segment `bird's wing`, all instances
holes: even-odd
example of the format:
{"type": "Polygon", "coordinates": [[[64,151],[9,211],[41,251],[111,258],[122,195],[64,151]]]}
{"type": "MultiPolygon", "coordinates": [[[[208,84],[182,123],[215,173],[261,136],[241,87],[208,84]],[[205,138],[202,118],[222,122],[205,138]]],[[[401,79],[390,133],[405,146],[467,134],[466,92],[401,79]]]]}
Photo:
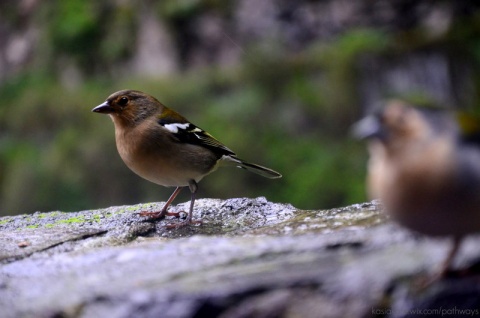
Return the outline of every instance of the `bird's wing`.
{"type": "Polygon", "coordinates": [[[235,153],[227,147],[220,142],[210,134],[202,129],[187,121],[182,116],[182,119],[178,118],[175,118],[175,121],[171,120],[167,120],[160,118],[158,121],[159,124],[172,133],[174,137],[178,139],[178,141],[195,145],[207,148],[211,150],[220,156],[226,155],[228,156],[235,155],[235,153]]]}

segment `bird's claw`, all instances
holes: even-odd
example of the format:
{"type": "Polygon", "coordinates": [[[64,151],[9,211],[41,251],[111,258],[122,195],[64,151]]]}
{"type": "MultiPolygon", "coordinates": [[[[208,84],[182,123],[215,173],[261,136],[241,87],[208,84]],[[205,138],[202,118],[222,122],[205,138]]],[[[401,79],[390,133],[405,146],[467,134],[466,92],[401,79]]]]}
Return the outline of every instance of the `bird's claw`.
{"type": "Polygon", "coordinates": [[[163,211],[155,212],[141,211],[140,213],[139,211],[139,216],[151,218],[149,219],[159,219],[165,216],[165,213],[163,211]]]}
{"type": "Polygon", "coordinates": [[[184,219],[186,217],[183,215],[187,213],[183,211],[177,212],[158,211],[158,212],[141,211],[140,213],[139,211],[139,216],[147,217],[151,219],[160,219],[165,217],[166,216],[171,216],[184,219]]]}
{"type": "Polygon", "coordinates": [[[188,213],[184,211],[174,212],[169,212],[165,211],[161,210],[163,211],[153,212],[145,211],[139,212],[139,215],[144,217],[148,217],[150,219],[161,219],[165,217],[166,216],[172,216],[179,219],[183,220],[182,222],[176,223],[171,223],[166,225],[167,230],[168,229],[175,229],[187,226],[191,226],[192,225],[196,226],[202,224],[202,220],[189,220],[188,217],[188,213]]]}

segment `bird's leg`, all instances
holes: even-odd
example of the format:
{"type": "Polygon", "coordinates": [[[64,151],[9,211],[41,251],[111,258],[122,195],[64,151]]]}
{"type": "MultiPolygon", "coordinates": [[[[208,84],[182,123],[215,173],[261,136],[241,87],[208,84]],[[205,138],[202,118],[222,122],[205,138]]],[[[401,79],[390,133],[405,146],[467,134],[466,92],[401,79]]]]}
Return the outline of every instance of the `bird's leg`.
{"type": "Polygon", "coordinates": [[[177,187],[165,204],[161,211],[155,212],[151,212],[143,211],[138,214],[141,216],[147,216],[153,219],[158,219],[162,218],[166,216],[172,216],[179,217],[179,212],[168,212],[167,210],[170,205],[179,193],[183,188],[184,187],[177,187]]]}
{"type": "Polygon", "coordinates": [[[177,228],[189,225],[197,224],[201,224],[203,220],[192,220],[193,210],[195,201],[195,197],[198,187],[197,182],[196,184],[195,180],[190,180],[189,183],[189,188],[191,192],[191,196],[190,207],[188,215],[186,220],[180,223],[167,225],[167,228],[177,228]]]}
{"type": "Polygon", "coordinates": [[[427,278],[420,279],[417,283],[420,289],[424,289],[431,285],[435,282],[445,277],[450,268],[453,261],[460,248],[463,237],[459,236],[455,236],[453,239],[453,244],[445,259],[442,264],[440,268],[436,273],[431,276],[427,278]]]}
{"type": "Polygon", "coordinates": [[[453,239],[453,245],[450,250],[440,269],[437,274],[438,278],[443,278],[450,269],[451,264],[453,261],[460,247],[462,241],[462,237],[456,235],[453,239]]]}

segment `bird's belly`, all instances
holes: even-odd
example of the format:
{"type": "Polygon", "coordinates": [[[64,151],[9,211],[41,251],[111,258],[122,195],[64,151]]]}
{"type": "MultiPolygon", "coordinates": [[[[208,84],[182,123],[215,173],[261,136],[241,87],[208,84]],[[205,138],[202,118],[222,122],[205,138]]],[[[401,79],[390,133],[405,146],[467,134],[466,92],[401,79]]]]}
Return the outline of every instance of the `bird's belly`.
{"type": "Polygon", "coordinates": [[[185,169],[181,169],[177,167],[171,167],[176,163],[167,162],[161,162],[157,160],[153,161],[143,160],[124,160],[127,166],[134,172],[141,177],[156,184],[168,187],[188,186],[190,180],[200,181],[201,177],[197,176],[199,175],[185,169]]]}
{"type": "Polygon", "coordinates": [[[147,180],[159,185],[170,187],[188,186],[192,180],[198,182],[206,175],[213,171],[215,167],[217,159],[214,154],[204,148],[185,144],[172,143],[167,140],[155,139],[149,142],[138,143],[126,142],[135,139],[140,139],[133,135],[117,134],[117,149],[122,159],[129,168],[138,175],[147,180]]]}
{"type": "MultiPolygon", "coordinates": [[[[480,232],[480,199],[477,195],[477,191],[465,192],[469,187],[455,185],[455,181],[445,182],[437,182],[436,174],[428,174],[425,170],[421,173],[403,170],[399,171],[390,166],[383,166],[377,163],[369,172],[369,186],[371,198],[380,198],[384,204],[386,212],[395,220],[402,225],[424,234],[432,236],[440,236],[459,235],[480,232]]],[[[475,189],[479,188],[480,181],[476,180],[471,186],[475,189]]],[[[443,175],[441,180],[455,180],[447,175],[443,175]]]]}
{"type": "Polygon", "coordinates": [[[477,199],[472,199],[458,194],[455,195],[447,189],[438,193],[433,193],[424,192],[419,189],[414,192],[398,190],[395,196],[391,193],[383,195],[386,211],[391,215],[394,220],[411,229],[430,236],[446,236],[453,235],[457,236],[471,233],[480,232],[480,201],[477,199]]]}
{"type": "Polygon", "coordinates": [[[391,216],[401,224],[411,229],[430,236],[461,236],[480,232],[480,217],[477,211],[473,211],[468,209],[457,208],[453,207],[449,210],[445,210],[445,208],[435,210],[430,207],[415,207],[406,212],[408,210],[398,211],[392,211],[391,216]]]}

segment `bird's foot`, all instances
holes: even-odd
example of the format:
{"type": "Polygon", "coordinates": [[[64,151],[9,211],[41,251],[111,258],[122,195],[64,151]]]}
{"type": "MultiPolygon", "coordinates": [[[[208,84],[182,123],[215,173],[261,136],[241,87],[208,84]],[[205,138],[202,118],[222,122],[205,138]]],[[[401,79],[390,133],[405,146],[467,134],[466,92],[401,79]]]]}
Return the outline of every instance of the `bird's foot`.
{"type": "Polygon", "coordinates": [[[192,220],[187,212],[183,211],[175,212],[169,212],[162,210],[157,212],[153,212],[145,211],[139,212],[139,215],[142,216],[147,217],[152,220],[161,219],[167,216],[172,216],[179,219],[184,220],[178,223],[171,223],[166,225],[166,229],[175,229],[187,226],[196,226],[201,224],[204,222],[201,220],[192,220]]]}
{"type": "Polygon", "coordinates": [[[156,212],[143,211],[139,212],[139,215],[142,216],[147,217],[151,219],[161,219],[165,217],[166,216],[172,216],[178,218],[186,218],[182,215],[187,213],[183,212],[185,211],[175,212],[171,212],[163,211],[164,210],[156,212]]]}
{"type": "Polygon", "coordinates": [[[442,275],[444,274],[436,273],[432,275],[425,275],[427,274],[419,275],[421,276],[415,278],[413,282],[413,287],[416,291],[421,292],[427,289],[437,282],[441,280],[444,276],[442,275]]]}

